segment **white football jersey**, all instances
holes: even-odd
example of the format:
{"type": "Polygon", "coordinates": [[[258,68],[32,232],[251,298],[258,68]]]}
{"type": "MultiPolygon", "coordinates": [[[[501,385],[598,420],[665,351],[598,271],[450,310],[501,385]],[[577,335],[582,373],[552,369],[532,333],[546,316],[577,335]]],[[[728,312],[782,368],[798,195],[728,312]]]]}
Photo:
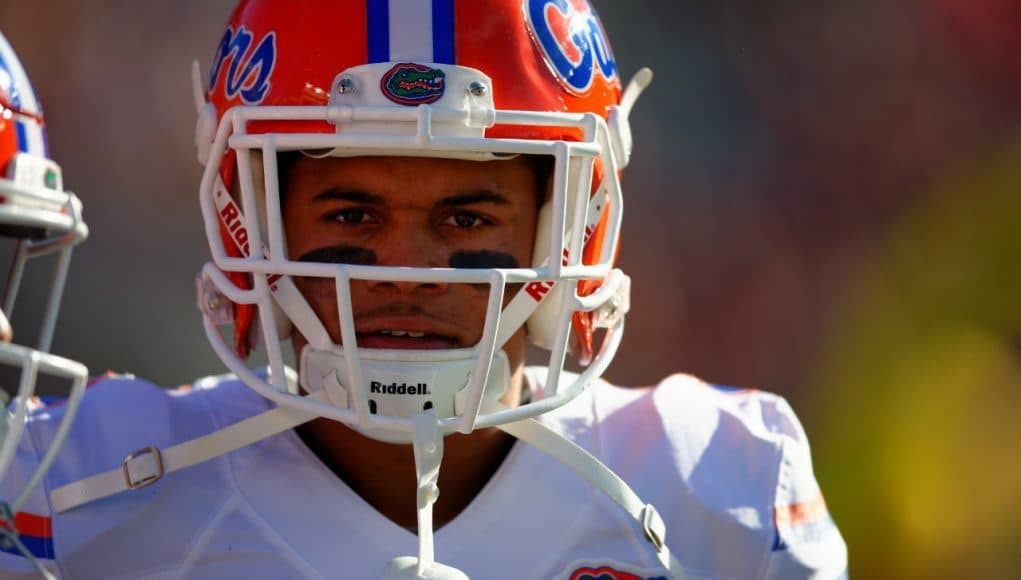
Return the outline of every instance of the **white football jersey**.
{"type": "MultiPolygon", "coordinates": [[[[377,578],[393,557],[417,554],[416,535],[384,518],[319,461],[292,430],[166,476],[149,487],[131,490],[57,514],[46,497],[55,488],[119,466],[127,455],[146,446],[165,448],[209,433],[268,409],[270,404],[232,376],[205,378],[189,388],[166,390],[132,377],[110,377],[89,388],[70,436],[52,469],[15,519],[22,540],[37,557],[64,579],[208,579],[377,578]]],[[[666,542],[690,576],[709,578],[835,578],[846,573],[846,547],[828,513],[814,477],[805,433],[785,400],[769,393],[716,388],[689,376],[675,374],[653,388],[623,389],[601,381],[568,405],[542,417],[542,421],[601,459],[661,514],[667,525],[666,542]]],[[[458,517],[435,532],[436,559],[477,579],[646,579],[667,577],[641,527],[617,505],[569,469],[520,441],[482,491],[458,517]]],[[[9,476],[0,486],[2,497],[12,496],[52,437],[62,413],[59,405],[35,411],[9,476]]],[[[25,559],[13,552],[0,552],[0,578],[35,577],[25,559]]],[[[528,369],[529,380],[539,395],[545,378],[542,369],[528,369]]]]}

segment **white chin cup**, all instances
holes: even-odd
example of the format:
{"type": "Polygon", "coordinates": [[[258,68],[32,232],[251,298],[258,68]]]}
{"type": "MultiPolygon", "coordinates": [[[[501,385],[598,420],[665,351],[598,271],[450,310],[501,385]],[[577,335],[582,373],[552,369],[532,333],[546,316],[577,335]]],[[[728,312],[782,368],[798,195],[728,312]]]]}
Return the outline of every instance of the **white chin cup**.
{"type": "MultiPolygon", "coordinates": [[[[478,359],[478,351],[474,349],[426,350],[399,350],[358,348],[363,384],[359,386],[372,415],[400,418],[407,418],[430,409],[439,420],[462,415],[469,397],[468,385],[478,359]]],[[[308,393],[324,390],[330,403],[341,408],[354,408],[357,394],[351,384],[348,361],[341,346],[328,350],[318,350],[307,345],[302,350],[300,364],[300,384],[308,393]]],[[[494,355],[487,380],[479,387],[484,389],[481,405],[482,412],[496,408],[510,381],[509,361],[502,349],[494,355]]],[[[370,428],[364,425],[349,425],[370,438],[391,443],[411,443],[412,432],[383,428],[370,428]]]]}

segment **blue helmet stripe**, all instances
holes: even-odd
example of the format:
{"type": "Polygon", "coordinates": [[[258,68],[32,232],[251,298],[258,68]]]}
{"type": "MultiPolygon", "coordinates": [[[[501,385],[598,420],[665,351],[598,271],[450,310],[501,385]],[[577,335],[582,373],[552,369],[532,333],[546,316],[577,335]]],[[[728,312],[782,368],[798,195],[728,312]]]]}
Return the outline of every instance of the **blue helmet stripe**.
{"type": "Polygon", "coordinates": [[[18,146],[19,151],[25,153],[29,152],[27,129],[23,120],[18,119],[15,123],[18,146]]]}
{"type": "Polygon", "coordinates": [[[455,64],[454,23],[454,0],[432,0],[432,17],[433,59],[435,63],[455,64]]]}
{"type": "Polygon", "coordinates": [[[367,0],[367,23],[368,57],[370,63],[389,61],[390,43],[389,32],[389,0],[367,0]]]}

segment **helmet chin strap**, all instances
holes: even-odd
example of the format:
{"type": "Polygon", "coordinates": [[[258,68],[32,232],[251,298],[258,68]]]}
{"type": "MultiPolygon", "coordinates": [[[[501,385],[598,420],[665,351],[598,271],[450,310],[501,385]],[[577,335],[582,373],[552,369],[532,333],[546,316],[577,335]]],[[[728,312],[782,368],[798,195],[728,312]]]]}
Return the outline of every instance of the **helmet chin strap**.
{"type": "MultiPolygon", "coordinates": [[[[595,457],[581,447],[535,419],[530,419],[499,425],[500,429],[550,455],[575,472],[606,495],[639,523],[646,539],[654,549],[656,557],[673,579],[680,580],[686,576],[682,567],[665,542],[666,525],[654,506],[645,502],[618,476],[595,457]]],[[[383,571],[382,580],[428,579],[439,580],[467,580],[468,576],[461,570],[435,561],[433,539],[432,506],[439,497],[438,474],[443,452],[443,434],[436,416],[432,411],[416,413],[412,418],[414,426],[413,441],[417,480],[418,533],[419,547],[417,557],[403,556],[394,558],[383,571]]]]}
{"type": "Polygon", "coordinates": [[[455,568],[435,561],[433,535],[432,506],[439,497],[438,476],[443,453],[443,435],[436,415],[431,411],[416,413],[412,418],[414,426],[413,444],[417,481],[417,494],[418,552],[417,557],[403,556],[394,558],[385,569],[382,576],[383,580],[416,579],[467,580],[468,576],[463,572],[455,568]]]}

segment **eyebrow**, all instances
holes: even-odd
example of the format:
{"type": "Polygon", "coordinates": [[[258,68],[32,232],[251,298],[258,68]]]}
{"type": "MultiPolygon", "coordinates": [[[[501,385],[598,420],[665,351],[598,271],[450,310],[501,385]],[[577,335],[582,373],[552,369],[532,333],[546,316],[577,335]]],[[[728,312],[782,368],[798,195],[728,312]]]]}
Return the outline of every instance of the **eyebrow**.
{"type": "Polygon", "coordinates": [[[313,201],[324,201],[339,200],[370,205],[380,205],[384,203],[383,196],[359,190],[349,190],[334,187],[323,191],[314,196],[313,201]]]}
{"type": "MultiPolygon", "coordinates": [[[[510,201],[505,195],[488,190],[479,190],[470,192],[460,193],[443,198],[437,204],[442,207],[456,207],[480,203],[491,203],[499,205],[509,205],[510,201]]],[[[360,190],[349,190],[334,187],[323,191],[315,195],[312,201],[333,201],[338,200],[369,205],[382,205],[386,202],[384,196],[360,190]]]]}
{"type": "Polygon", "coordinates": [[[509,199],[502,194],[487,190],[477,190],[479,191],[468,192],[457,194],[444,198],[437,204],[442,207],[452,207],[468,205],[479,203],[493,203],[499,205],[510,205],[509,199]]]}

